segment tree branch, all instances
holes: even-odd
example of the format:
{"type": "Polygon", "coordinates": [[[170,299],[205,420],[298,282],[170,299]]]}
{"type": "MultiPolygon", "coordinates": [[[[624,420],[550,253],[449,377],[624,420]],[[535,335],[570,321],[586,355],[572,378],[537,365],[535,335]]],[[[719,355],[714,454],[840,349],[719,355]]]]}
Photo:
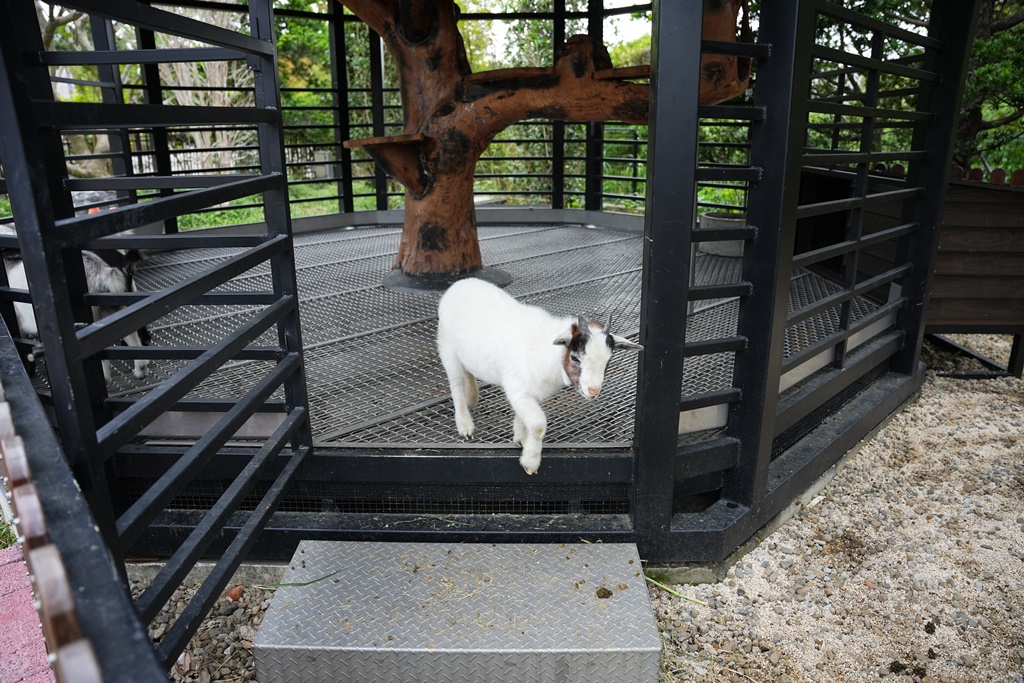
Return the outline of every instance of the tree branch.
{"type": "Polygon", "coordinates": [[[1019,109],[1008,115],[991,121],[982,121],[981,126],[981,130],[988,130],[1000,127],[1021,119],[1024,118],[1024,109],[1019,109]]]}
{"type": "Polygon", "coordinates": [[[394,31],[398,8],[396,0],[337,0],[365,23],[374,31],[383,37],[394,31]]]}
{"type": "Polygon", "coordinates": [[[990,28],[992,34],[1010,29],[1024,22],[1024,12],[1021,12],[1001,19],[997,21],[993,21],[990,28]]]}

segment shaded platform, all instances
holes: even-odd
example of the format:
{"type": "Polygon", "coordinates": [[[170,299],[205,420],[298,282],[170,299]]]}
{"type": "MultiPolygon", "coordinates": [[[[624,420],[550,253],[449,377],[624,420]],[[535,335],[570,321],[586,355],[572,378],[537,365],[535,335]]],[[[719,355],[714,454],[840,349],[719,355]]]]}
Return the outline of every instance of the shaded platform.
{"type": "MultiPolygon", "coordinates": [[[[457,436],[446,379],[435,349],[436,305],[441,293],[406,294],[389,291],[381,285],[397,250],[401,227],[393,226],[299,234],[295,237],[306,367],[315,444],[328,448],[376,447],[395,448],[510,448],[512,414],[499,388],[483,387],[475,419],[477,430],[474,440],[465,443],[457,436]]],[[[600,319],[611,313],[615,332],[634,339],[638,337],[642,267],[642,234],[573,225],[480,226],[479,233],[484,262],[507,271],[514,278],[507,291],[519,299],[564,315],[587,314],[600,319]]],[[[601,399],[588,402],[575,392],[563,391],[545,402],[549,426],[544,448],[624,448],[630,446],[633,434],[637,354],[619,353],[612,358],[601,399]]],[[[156,345],[214,344],[225,330],[252,314],[240,306],[191,306],[176,311],[150,327],[156,345]]],[[[149,256],[136,277],[141,290],[158,289],[196,275],[232,254],[232,249],[156,253],[149,256]]],[[[732,386],[733,353],[689,358],[684,369],[683,396],[706,394],[732,386]]],[[[735,335],[739,303],[734,300],[699,301],[687,324],[689,341],[735,335]]],[[[244,361],[222,369],[191,395],[196,398],[221,396],[235,386],[240,397],[252,382],[258,361],[244,361]]],[[[839,317],[832,311],[813,317],[788,331],[786,354],[796,353],[837,329],[839,317]]],[[[739,281],[741,259],[714,256],[697,254],[695,285],[724,284],[739,281]]],[[[115,363],[111,394],[137,395],[174,372],[175,362],[157,361],[147,381],[134,380],[125,364],[115,363]]],[[[802,272],[791,281],[791,310],[836,293],[839,287],[810,272],[802,272]]],[[[231,281],[232,289],[250,290],[267,272],[252,271],[231,281]]],[[[871,304],[858,300],[853,307],[854,319],[875,309],[871,304]]],[[[722,426],[707,422],[695,428],[722,426]]]]}

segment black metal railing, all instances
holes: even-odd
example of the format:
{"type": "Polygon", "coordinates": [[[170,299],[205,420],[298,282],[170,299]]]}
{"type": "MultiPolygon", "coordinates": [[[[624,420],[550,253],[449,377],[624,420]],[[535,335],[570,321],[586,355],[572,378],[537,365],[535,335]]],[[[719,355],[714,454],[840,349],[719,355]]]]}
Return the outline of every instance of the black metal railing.
{"type": "MultiPolygon", "coordinates": [[[[127,596],[124,561],[133,554],[136,540],[158,519],[167,505],[256,413],[270,411],[280,415],[279,424],[183,542],[173,550],[163,570],[141,594],[125,627],[148,623],[222,531],[222,521],[236,509],[271,461],[284,463],[185,610],[156,645],[157,661],[169,669],[256,540],[311,448],[286,181],[287,170],[270,2],[250,3],[245,34],[131,1],[95,2],[84,0],[64,4],[89,15],[94,35],[109,33],[112,21],[136,27],[144,46],[157,34],[179,36],[202,46],[166,51],[115,49],[97,40],[96,50],[65,54],[45,50],[37,31],[33,2],[11,2],[3,8],[2,120],[9,133],[1,147],[18,235],[2,237],[4,249],[18,250],[25,264],[39,333],[39,341],[22,341],[44,364],[47,380],[43,389],[59,426],[62,448],[102,535],[105,551],[121,574],[120,592],[127,596]],[[231,106],[167,104],[159,88],[143,89],[154,100],[129,101],[115,97],[100,103],[67,103],[54,99],[48,66],[72,63],[97,67],[101,78],[115,78],[103,65],[136,63],[142,76],[156,74],[162,58],[180,62],[217,60],[234,63],[251,78],[247,103],[231,106]],[[201,175],[175,165],[169,146],[156,155],[155,173],[138,174],[125,143],[109,176],[67,180],[62,137],[90,131],[128,142],[141,130],[164,142],[184,130],[246,130],[252,162],[201,175]],[[230,362],[259,359],[267,370],[247,387],[222,386],[219,400],[205,400],[201,409],[218,414],[203,437],[177,451],[174,460],[145,492],[129,504],[120,494],[113,463],[119,450],[133,444],[166,414],[196,409],[190,396],[201,383],[215,386],[230,362]],[[192,249],[214,246],[230,249],[229,259],[157,291],[107,293],[84,273],[81,249],[104,253],[119,249],[192,249]],[[149,346],[121,346],[120,341],[167,315],[212,305],[245,307],[249,316],[219,340],[183,347],[154,333],[149,346]],[[238,235],[130,233],[226,202],[258,196],[263,228],[238,235]],[[143,359],[160,368],[161,382],[142,384],[133,394],[110,399],[100,366],[101,362],[143,359]],[[73,190],[105,191],[119,196],[117,207],[77,215],[70,196],[73,190]],[[262,285],[245,292],[223,288],[232,278],[257,268],[267,273],[262,285]],[[89,306],[109,307],[110,314],[94,321],[89,306]]],[[[10,302],[26,300],[27,292],[4,291],[5,320],[17,327],[10,302]]],[[[143,673],[127,667],[124,673],[134,680],[147,680],[143,673]]],[[[111,665],[110,653],[98,659],[105,669],[111,665]]]]}

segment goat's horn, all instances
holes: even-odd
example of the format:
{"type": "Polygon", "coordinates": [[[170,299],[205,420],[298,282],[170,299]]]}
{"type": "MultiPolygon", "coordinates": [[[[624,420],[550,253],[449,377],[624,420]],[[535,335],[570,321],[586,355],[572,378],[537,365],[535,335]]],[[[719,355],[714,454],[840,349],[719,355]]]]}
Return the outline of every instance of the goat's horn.
{"type": "Polygon", "coordinates": [[[577,326],[579,329],[580,333],[585,333],[587,329],[587,324],[585,316],[581,315],[577,315],[577,326]]]}
{"type": "Polygon", "coordinates": [[[605,333],[610,333],[611,328],[612,316],[610,312],[607,317],[607,319],[604,325],[604,329],[605,333]]]}

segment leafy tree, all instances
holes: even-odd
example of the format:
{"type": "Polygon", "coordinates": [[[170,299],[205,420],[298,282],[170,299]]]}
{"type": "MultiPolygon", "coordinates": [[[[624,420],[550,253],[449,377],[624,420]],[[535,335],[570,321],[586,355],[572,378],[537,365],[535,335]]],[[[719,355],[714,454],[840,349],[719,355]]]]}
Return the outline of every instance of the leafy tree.
{"type": "Polygon", "coordinates": [[[1024,52],[1024,0],[982,0],[978,27],[970,61],[961,119],[955,142],[954,160],[964,166],[990,159],[1000,165],[1009,160],[1018,165],[1024,165],[1024,154],[1019,153],[1016,160],[1007,159],[1004,150],[1014,142],[1019,150],[1024,134],[1024,52]]]}

